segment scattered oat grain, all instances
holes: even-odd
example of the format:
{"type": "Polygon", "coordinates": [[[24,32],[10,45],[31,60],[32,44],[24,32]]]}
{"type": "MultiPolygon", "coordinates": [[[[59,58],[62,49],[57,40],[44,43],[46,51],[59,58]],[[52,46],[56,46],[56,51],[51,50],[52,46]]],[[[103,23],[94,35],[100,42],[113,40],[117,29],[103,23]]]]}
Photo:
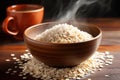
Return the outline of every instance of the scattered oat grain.
{"type": "Polygon", "coordinates": [[[12,60],[9,59],[4,60],[8,62],[12,60]]]}
{"type": "Polygon", "coordinates": [[[11,58],[14,60],[15,60],[18,58],[16,57],[11,58]]]}
{"type": "Polygon", "coordinates": [[[12,57],[16,55],[12,53],[11,55],[12,57]]]}
{"type": "Polygon", "coordinates": [[[27,77],[23,77],[22,79],[27,79],[27,77]]]}
{"type": "Polygon", "coordinates": [[[106,74],[105,77],[110,77],[110,76],[106,74]]]}
{"type": "Polygon", "coordinates": [[[88,78],[88,80],[93,80],[90,78],[88,78]]]}

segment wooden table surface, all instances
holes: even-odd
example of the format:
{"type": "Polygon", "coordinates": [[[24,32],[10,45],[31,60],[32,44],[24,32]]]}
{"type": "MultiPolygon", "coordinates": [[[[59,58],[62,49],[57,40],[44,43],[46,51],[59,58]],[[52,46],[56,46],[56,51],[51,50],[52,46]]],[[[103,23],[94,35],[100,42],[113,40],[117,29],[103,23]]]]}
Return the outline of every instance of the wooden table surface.
{"type": "MultiPolygon", "coordinates": [[[[98,18],[96,19],[87,19],[86,22],[91,23],[97,25],[101,28],[103,32],[103,36],[101,44],[98,50],[99,51],[103,52],[105,51],[109,51],[113,56],[114,54],[114,57],[113,64],[105,67],[100,71],[98,71],[95,73],[91,75],[84,79],[82,80],[88,80],[88,78],[91,78],[91,80],[120,80],[120,18],[98,18]],[[109,75],[109,77],[105,77],[105,75],[109,75]]],[[[11,37],[13,36],[10,36],[6,35],[8,36],[1,35],[0,38],[1,39],[0,42],[0,80],[22,80],[22,78],[17,76],[17,75],[18,74],[14,75],[5,74],[6,70],[11,67],[16,66],[13,63],[13,61],[7,62],[6,63],[5,59],[11,58],[10,54],[13,53],[17,56],[19,57],[22,53],[23,54],[26,48],[26,47],[23,41],[19,41],[13,40],[15,39],[11,37]]],[[[34,80],[33,78],[29,77],[29,80],[34,80]]]]}

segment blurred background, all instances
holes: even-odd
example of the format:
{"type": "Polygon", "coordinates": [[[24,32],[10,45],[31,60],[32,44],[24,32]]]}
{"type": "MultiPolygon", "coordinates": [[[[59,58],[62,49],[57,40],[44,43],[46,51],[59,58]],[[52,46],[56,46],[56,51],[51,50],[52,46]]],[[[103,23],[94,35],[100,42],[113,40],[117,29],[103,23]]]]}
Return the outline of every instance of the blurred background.
{"type": "MultiPolygon", "coordinates": [[[[45,8],[45,14],[44,19],[58,18],[60,15],[61,14],[63,13],[69,9],[70,9],[73,4],[77,1],[79,0],[0,0],[0,21],[2,22],[6,15],[6,8],[9,6],[16,4],[39,4],[44,6],[45,8]]],[[[79,9],[76,14],[78,18],[79,17],[82,17],[80,16],[85,17],[120,17],[120,3],[118,1],[120,0],[84,0],[85,2],[89,2],[89,3],[90,4],[85,4],[81,5],[79,9]],[[91,2],[94,1],[93,3],[90,3],[91,2]]]]}
{"type": "MultiPolygon", "coordinates": [[[[78,1],[80,1],[78,0],[0,0],[0,34],[2,34],[7,35],[5,34],[4,34],[2,30],[1,25],[6,16],[6,8],[9,6],[17,4],[36,4],[43,5],[45,8],[44,20],[51,19],[58,19],[64,14],[71,10],[72,6],[78,1]]],[[[80,17],[85,18],[119,18],[120,16],[120,5],[119,0],[80,0],[81,1],[83,2],[79,7],[76,13],[75,12],[75,17],[78,18],[82,18],[80,17]]],[[[75,5],[74,7],[76,7],[75,5]]]]}

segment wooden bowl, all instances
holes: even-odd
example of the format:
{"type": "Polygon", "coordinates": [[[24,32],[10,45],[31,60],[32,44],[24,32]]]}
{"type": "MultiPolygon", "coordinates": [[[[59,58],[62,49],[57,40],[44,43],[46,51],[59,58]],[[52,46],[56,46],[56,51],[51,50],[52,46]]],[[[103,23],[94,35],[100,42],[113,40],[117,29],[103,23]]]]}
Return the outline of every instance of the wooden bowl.
{"type": "Polygon", "coordinates": [[[77,27],[82,30],[87,32],[93,36],[93,39],[88,41],[81,42],[75,43],[52,43],[42,42],[34,40],[35,36],[41,33],[47,29],[52,27],[54,25],[59,23],[56,22],[48,22],[46,23],[38,24],[30,27],[25,30],[24,35],[24,40],[27,46],[31,53],[36,59],[41,61],[47,65],[54,67],[71,67],[79,64],[87,59],[96,51],[99,46],[100,42],[101,42],[102,32],[99,28],[93,25],[85,24],[75,24],[73,23],[72,25],[77,27]]]}

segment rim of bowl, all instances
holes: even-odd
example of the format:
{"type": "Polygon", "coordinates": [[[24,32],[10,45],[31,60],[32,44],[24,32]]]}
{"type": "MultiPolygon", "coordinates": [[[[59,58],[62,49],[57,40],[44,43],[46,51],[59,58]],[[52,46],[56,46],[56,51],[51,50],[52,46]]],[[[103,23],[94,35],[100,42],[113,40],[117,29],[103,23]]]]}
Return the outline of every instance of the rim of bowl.
{"type": "Polygon", "coordinates": [[[48,24],[53,24],[58,23],[60,22],[44,22],[46,23],[37,24],[27,28],[24,32],[24,39],[26,37],[27,38],[32,42],[37,44],[46,45],[64,45],[69,44],[67,45],[78,44],[88,42],[89,42],[96,39],[101,36],[102,36],[102,30],[97,26],[96,25],[87,23],[88,24],[81,24],[84,25],[88,26],[91,25],[89,26],[94,27],[98,29],[100,33],[96,36],[89,40],[85,41],[78,42],[74,43],[56,43],[46,42],[38,41],[27,36],[27,32],[28,30],[37,26],[48,24]]]}

